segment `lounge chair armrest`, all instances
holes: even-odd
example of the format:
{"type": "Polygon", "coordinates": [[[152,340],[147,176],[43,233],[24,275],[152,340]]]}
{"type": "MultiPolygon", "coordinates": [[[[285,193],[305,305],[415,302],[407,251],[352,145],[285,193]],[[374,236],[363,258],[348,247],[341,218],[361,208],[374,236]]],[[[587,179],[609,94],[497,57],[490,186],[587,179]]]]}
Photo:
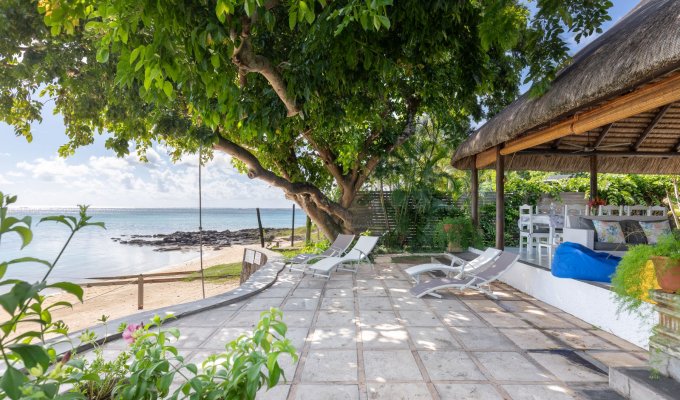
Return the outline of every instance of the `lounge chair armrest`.
{"type": "Polygon", "coordinates": [[[595,233],[593,230],[583,229],[568,228],[564,228],[563,233],[563,238],[564,242],[571,242],[575,243],[580,244],[590,249],[594,248],[595,237],[595,233]]]}
{"type": "Polygon", "coordinates": [[[359,249],[356,249],[356,248],[352,250],[359,252],[361,256],[365,257],[363,258],[368,258],[368,254],[365,253],[359,249]]]}

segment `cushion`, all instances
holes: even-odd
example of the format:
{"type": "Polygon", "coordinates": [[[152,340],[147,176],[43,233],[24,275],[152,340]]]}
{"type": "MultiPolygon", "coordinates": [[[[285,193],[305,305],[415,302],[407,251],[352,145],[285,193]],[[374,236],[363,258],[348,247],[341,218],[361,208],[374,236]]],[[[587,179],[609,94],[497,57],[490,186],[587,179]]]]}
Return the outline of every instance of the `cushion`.
{"type": "Polygon", "coordinates": [[[665,235],[671,234],[671,230],[670,225],[668,220],[662,220],[664,221],[652,222],[640,221],[640,225],[644,232],[647,238],[648,244],[653,244],[657,243],[659,237],[665,235]]]}
{"type": "Polygon", "coordinates": [[[606,253],[596,252],[586,247],[579,244],[569,242],[565,242],[558,246],[555,252],[551,269],[552,275],[562,278],[569,278],[608,283],[611,282],[611,277],[614,273],[618,264],[621,259],[606,253]]]}
{"type": "Polygon", "coordinates": [[[597,241],[607,243],[625,243],[625,237],[620,223],[616,221],[609,221],[593,220],[594,227],[597,234],[597,241]]]}
{"type": "Polygon", "coordinates": [[[576,227],[575,228],[579,229],[583,229],[590,230],[595,232],[594,239],[595,242],[599,241],[598,240],[594,225],[592,220],[588,218],[578,217],[578,223],[576,227]]]}
{"type": "Polygon", "coordinates": [[[625,235],[626,243],[631,244],[647,244],[647,238],[643,230],[638,221],[632,220],[624,220],[620,222],[621,226],[625,235]]]}

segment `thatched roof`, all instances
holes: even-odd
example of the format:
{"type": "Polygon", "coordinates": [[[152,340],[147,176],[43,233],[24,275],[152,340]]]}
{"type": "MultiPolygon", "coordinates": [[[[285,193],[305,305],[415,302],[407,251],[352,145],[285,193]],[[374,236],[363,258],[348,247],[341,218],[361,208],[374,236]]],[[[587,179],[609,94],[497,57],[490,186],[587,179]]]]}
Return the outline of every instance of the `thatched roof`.
{"type": "MultiPolygon", "coordinates": [[[[472,156],[512,139],[518,138],[552,125],[651,82],[680,68],[680,0],[644,0],[615,25],[575,55],[571,64],[560,72],[544,96],[533,99],[523,95],[477,130],[458,148],[452,159],[452,165],[468,170],[474,162],[472,156]]],[[[622,152],[631,148],[643,133],[647,138],[634,150],[642,152],[677,152],[680,136],[680,105],[665,110],[649,132],[644,132],[662,108],[617,121],[599,143],[604,151],[622,152]]],[[[588,159],[581,157],[553,155],[549,158],[519,153],[506,156],[508,169],[531,169],[557,171],[588,171],[588,159]]],[[[680,173],[680,158],[660,159],[641,159],[639,163],[631,163],[629,158],[604,157],[599,165],[600,172],[645,173],[680,173]]],[[[593,147],[603,126],[583,135],[570,135],[555,143],[542,145],[534,149],[568,153],[577,151],[577,146],[593,147]]]]}

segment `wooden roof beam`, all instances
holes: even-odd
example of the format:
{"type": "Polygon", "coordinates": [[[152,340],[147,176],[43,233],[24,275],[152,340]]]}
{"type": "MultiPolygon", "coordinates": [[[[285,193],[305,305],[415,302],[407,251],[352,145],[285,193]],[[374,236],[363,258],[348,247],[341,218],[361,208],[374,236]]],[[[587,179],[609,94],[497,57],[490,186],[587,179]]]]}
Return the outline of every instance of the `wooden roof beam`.
{"type": "Polygon", "coordinates": [[[603,128],[595,143],[593,147],[596,148],[600,146],[606,137],[614,123],[610,123],[603,128]]]}
{"type": "Polygon", "coordinates": [[[561,151],[539,150],[524,150],[517,153],[519,155],[544,156],[576,157],[592,157],[590,156],[605,157],[632,158],[676,158],[680,157],[680,152],[644,152],[636,151],[638,152],[630,151],[625,152],[617,151],[603,151],[581,152],[561,151]]]}
{"type": "Polygon", "coordinates": [[[650,134],[651,132],[656,126],[664,116],[671,106],[671,104],[668,104],[661,108],[661,109],[655,116],[648,126],[644,130],[641,134],[637,141],[630,147],[634,151],[638,151],[641,146],[650,134]]]}
{"type": "Polygon", "coordinates": [[[574,116],[567,120],[529,135],[508,141],[501,151],[501,155],[507,155],[558,139],[562,137],[574,134],[581,134],[593,129],[645,112],[661,107],[680,100],[680,74],[676,74],[669,77],[619,97],[599,107],[574,116]]]}

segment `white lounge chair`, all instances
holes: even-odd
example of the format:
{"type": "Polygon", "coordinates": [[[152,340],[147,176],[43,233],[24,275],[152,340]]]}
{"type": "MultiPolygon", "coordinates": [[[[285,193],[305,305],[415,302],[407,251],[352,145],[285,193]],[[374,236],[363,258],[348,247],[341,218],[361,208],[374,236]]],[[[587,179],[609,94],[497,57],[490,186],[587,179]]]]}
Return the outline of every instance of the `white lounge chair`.
{"type": "Polygon", "coordinates": [[[365,263],[371,264],[368,256],[376,245],[379,237],[367,236],[360,236],[353,248],[344,256],[340,257],[329,257],[322,259],[316,263],[308,266],[308,269],[313,270],[313,276],[319,275],[329,279],[333,269],[340,269],[353,272],[357,272],[359,265],[365,263]]]}
{"type": "Polygon", "coordinates": [[[435,292],[442,289],[454,289],[458,290],[473,289],[481,292],[493,299],[498,299],[488,288],[491,282],[495,281],[504,273],[512,267],[518,259],[520,255],[507,252],[502,252],[492,265],[476,274],[467,276],[461,279],[451,278],[440,278],[421,283],[415,286],[410,289],[411,294],[419,298],[429,294],[436,297],[442,297],[435,292]]]}
{"type": "Polygon", "coordinates": [[[318,254],[304,253],[306,254],[299,254],[285,262],[285,265],[289,265],[289,270],[304,271],[305,269],[311,261],[329,257],[342,256],[347,250],[353,241],[354,241],[355,235],[347,234],[339,234],[329,248],[323,252],[318,254]]]}
{"type": "Polygon", "coordinates": [[[420,283],[420,276],[421,274],[433,271],[441,271],[447,273],[457,273],[456,278],[460,278],[464,276],[465,273],[474,273],[482,268],[489,265],[502,251],[494,248],[488,248],[481,254],[472,260],[467,261],[453,255],[450,265],[447,265],[439,263],[429,263],[417,265],[409,268],[404,271],[417,283],[420,283]]]}

